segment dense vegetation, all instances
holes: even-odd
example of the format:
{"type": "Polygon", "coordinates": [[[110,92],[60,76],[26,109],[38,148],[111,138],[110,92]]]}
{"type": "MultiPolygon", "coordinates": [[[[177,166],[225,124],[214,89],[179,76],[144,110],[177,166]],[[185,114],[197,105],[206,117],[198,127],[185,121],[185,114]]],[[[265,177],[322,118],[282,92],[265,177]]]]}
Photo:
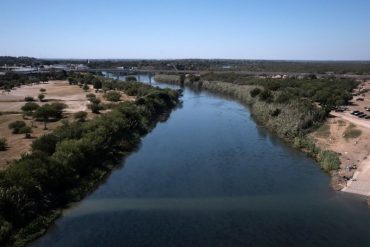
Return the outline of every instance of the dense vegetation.
{"type": "Polygon", "coordinates": [[[283,103],[295,98],[307,98],[324,106],[329,107],[333,107],[345,105],[352,99],[351,91],[358,85],[358,82],[352,80],[340,79],[333,80],[325,79],[313,79],[309,80],[305,79],[301,80],[293,79],[282,79],[284,80],[276,79],[251,79],[245,84],[263,86],[266,90],[273,91],[281,91],[277,100],[283,103]]]}
{"type": "Polygon", "coordinates": [[[317,79],[314,77],[310,79],[259,79],[248,77],[241,77],[235,74],[218,74],[212,73],[200,77],[188,76],[183,80],[177,75],[157,75],[155,79],[161,81],[166,81],[170,83],[183,84],[191,87],[202,88],[215,92],[229,95],[250,106],[251,111],[255,118],[279,136],[292,144],[296,147],[302,149],[314,158],[318,160],[323,170],[329,172],[338,168],[340,163],[336,153],[321,150],[311,141],[307,138],[307,134],[313,130],[321,126],[331,109],[335,107],[347,104],[352,97],[351,92],[358,84],[358,82],[345,79],[317,79]]]}
{"type": "MultiPolygon", "coordinates": [[[[139,143],[140,137],[148,132],[163,113],[167,112],[175,106],[178,102],[179,93],[169,89],[160,89],[137,83],[116,83],[100,78],[96,78],[102,81],[104,86],[115,86],[120,89],[127,89],[129,94],[137,97],[136,102],[119,102],[114,109],[89,121],[66,122],[54,131],[35,140],[32,145],[32,151],[10,165],[8,169],[0,172],[0,246],[8,245],[21,246],[37,236],[48,226],[50,222],[57,214],[57,210],[72,201],[78,200],[109,172],[122,155],[131,151],[139,143]]],[[[85,118],[85,114],[78,114],[77,119],[85,118]]]]}

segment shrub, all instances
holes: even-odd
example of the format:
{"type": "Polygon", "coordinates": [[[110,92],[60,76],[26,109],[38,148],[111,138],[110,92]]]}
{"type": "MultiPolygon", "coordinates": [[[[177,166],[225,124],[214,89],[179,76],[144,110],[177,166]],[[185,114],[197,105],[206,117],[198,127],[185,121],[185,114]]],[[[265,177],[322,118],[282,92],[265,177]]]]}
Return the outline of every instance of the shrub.
{"type": "Polygon", "coordinates": [[[251,98],[252,96],[253,98],[257,96],[259,93],[260,95],[261,89],[259,88],[254,88],[254,89],[250,91],[251,98]]]}
{"type": "Polygon", "coordinates": [[[93,98],[96,98],[96,95],[92,93],[90,93],[86,95],[86,98],[89,100],[93,98]]]}
{"type": "Polygon", "coordinates": [[[101,89],[102,88],[102,84],[101,80],[100,80],[96,78],[94,79],[92,84],[93,84],[94,89],[101,89]]]}
{"type": "Polygon", "coordinates": [[[266,101],[264,102],[271,103],[273,100],[273,96],[270,90],[265,90],[267,89],[263,90],[259,95],[259,99],[262,101],[266,101]]]}
{"type": "Polygon", "coordinates": [[[29,126],[26,126],[22,127],[19,131],[20,134],[25,134],[25,138],[29,138],[32,136],[30,135],[32,132],[32,128],[29,126]]]}
{"type": "Polygon", "coordinates": [[[6,138],[2,137],[0,137],[0,151],[5,151],[7,148],[7,142],[6,138]]]}
{"type": "Polygon", "coordinates": [[[82,88],[82,89],[86,91],[89,90],[89,86],[85,83],[82,88]]]}
{"type": "Polygon", "coordinates": [[[44,100],[45,96],[45,95],[40,93],[38,96],[38,98],[40,101],[41,102],[44,100]]]}
{"type": "Polygon", "coordinates": [[[337,154],[331,151],[321,151],[318,156],[318,160],[321,166],[324,171],[329,172],[333,170],[337,170],[338,169],[340,164],[340,160],[337,154]]]}
{"type": "Polygon", "coordinates": [[[275,101],[277,103],[284,104],[289,102],[290,100],[291,97],[292,99],[292,95],[289,95],[291,94],[285,92],[281,92],[277,97],[275,101]]]}
{"type": "Polygon", "coordinates": [[[8,125],[9,129],[12,129],[12,133],[15,134],[19,134],[21,129],[26,126],[26,123],[23,121],[18,120],[13,122],[8,125]]]}
{"type": "Polygon", "coordinates": [[[89,109],[90,108],[92,112],[97,114],[101,112],[99,111],[103,109],[103,108],[101,104],[99,103],[93,103],[89,105],[89,109]]]}
{"type": "Polygon", "coordinates": [[[121,95],[119,92],[115,91],[110,91],[108,92],[103,96],[109,101],[115,102],[120,101],[121,95]]]}
{"type": "Polygon", "coordinates": [[[87,116],[87,112],[83,111],[79,111],[79,112],[74,113],[74,117],[77,121],[82,122],[84,122],[85,121],[87,116]]]}
{"type": "Polygon", "coordinates": [[[42,93],[46,92],[46,89],[45,88],[41,88],[39,91],[42,93]]]}
{"type": "Polygon", "coordinates": [[[34,101],[34,98],[31,96],[26,96],[25,99],[26,102],[30,102],[34,101]]]}
{"type": "Polygon", "coordinates": [[[270,115],[273,117],[277,117],[281,112],[282,111],[278,108],[276,108],[276,109],[272,111],[270,115]]]}

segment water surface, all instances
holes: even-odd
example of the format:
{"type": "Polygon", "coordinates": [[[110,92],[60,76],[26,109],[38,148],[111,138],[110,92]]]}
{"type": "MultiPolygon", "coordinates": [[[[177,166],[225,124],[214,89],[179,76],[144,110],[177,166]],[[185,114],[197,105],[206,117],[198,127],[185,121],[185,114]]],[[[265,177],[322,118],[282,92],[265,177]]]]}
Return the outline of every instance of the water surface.
{"type": "Polygon", "coordinates": [[[156,128],[144,138],[138,151],[126,158],[121,166],[93,193],[75,207],[65,212],[47,234],[32,245],[40,247],[89,246],[265,246],[336,246],[370,246],[370,211],[360,197],[333,191],[330,187],[328,176],[321,171],[313,160],[287,146],[255,123],[246,108],[237,102],[205,92],[198,92],[184,89],[183,105],[174,111],[166,122],[158,124],[156,128]]]}

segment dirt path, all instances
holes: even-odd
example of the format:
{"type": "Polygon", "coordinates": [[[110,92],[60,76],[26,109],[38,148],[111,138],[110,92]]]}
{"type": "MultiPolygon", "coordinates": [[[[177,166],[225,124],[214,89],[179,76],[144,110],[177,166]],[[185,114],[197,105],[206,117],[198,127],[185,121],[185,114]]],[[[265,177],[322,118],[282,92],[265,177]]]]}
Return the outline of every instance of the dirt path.
{"type": "MultiPolygon", "coordinates": [[[[350,123],[354,125],[362,132],[360,137],[347,141],[339,136],[344,135],[343,129],[339,129],[334,120],[329,120],[328,123],[331,127],[331,131],[329,139],[336,138],[336,140],[331,145],[327,145],[328,149],[341,153],[341,159],[342,163],[341,168],[338,173],[340,177],[344,177],[345,182],[342,191],[352,193],[368,196],[370,196],[370,119],[359,118],[349,113],[355,110],[362,111],[370,116],[370,112],[365,111],[365,108],[370,107],[370,92],[365,92],[358,96],[354,97],[353,105],[349,107],[348,111],[342,112],[331,112],[331,115],[340,120],[347,126],[350,123]],[[350,171],[349,167],[355,167],[354,170],[350,171]],[[363,97],[362,101],[356,100],[363,97]]],[[[360,85],[359,89],[357,91],[364,89],[370,90],[370,82],[369,81],[360,85]]],[[[328,140],[321,140],[321,145],[328,144],[328,140]]]]}

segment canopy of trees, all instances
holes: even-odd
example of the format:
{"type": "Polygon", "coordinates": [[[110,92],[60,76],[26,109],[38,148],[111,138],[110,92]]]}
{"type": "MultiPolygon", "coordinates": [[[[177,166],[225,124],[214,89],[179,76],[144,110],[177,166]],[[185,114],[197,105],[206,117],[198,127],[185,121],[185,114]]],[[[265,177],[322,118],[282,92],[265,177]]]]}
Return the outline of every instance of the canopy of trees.
{"type": "MultiPolygon", "coordinates": [[[[32,145],[32,152],[15,161],[8,169],[0,172],[0,244],[5,246],[16,242],[29,241],[28,237],[35,237],[34,233],[47,226],[39,222],[47,222],[46,218],[53,214],[54,210],[63,206],[72,201],[77,200],[82,196],[107,172],[112,168],[111,164],[117,160],[122,151],[127,152],[132,150],[139,142],[141,136],[148,132],[161,115],[174,107],[178,102],[179,93],[168,89],[155,88],[135,83],[135,85],[120,85],[131,89],[131,93],[137,96],[137,102],[121,102],[112,111],[86,122],[75,122],[65,124],[54,131],[35,140],[32,145]]],[[[46,104],[36,110],[35,115],[41,118],[59,117],[62,107],[46,104]]]]}

